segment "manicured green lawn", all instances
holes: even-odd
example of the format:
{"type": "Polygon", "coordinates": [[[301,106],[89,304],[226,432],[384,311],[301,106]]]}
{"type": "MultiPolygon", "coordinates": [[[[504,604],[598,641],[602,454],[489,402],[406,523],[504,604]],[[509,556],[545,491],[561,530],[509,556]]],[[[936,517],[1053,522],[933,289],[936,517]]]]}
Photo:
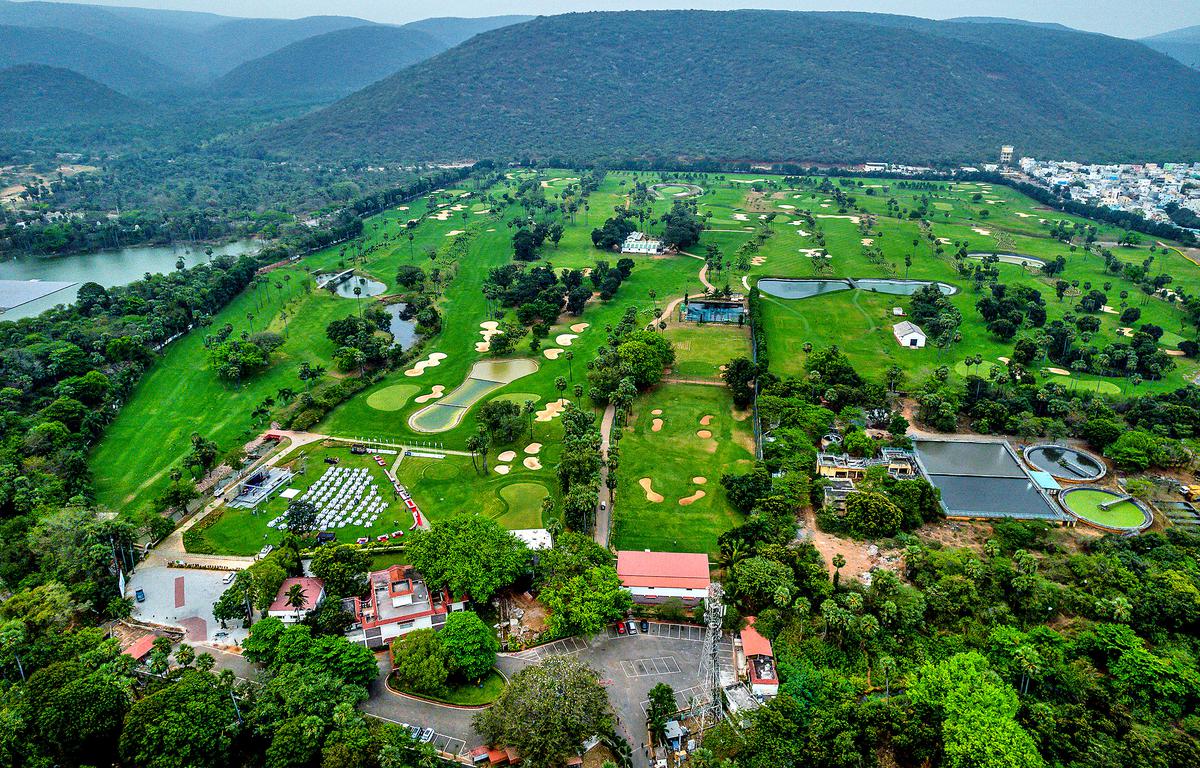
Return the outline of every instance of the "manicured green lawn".
{"type": "Polygon", "coordinates": [[[719,480],[722,473],[746,472],[753,464],[751,423],[747,414],[734,415],[731,398],[724,387],[700,385],[666,384],[637,399],[634,416],[620,443],[619,482],[616,503],[618,525],[612,541],[616,548],[716,553],[717,536],[740,522],[740,515],[729,507],[719,480]],[[662,419],[661,430],[654,431],[654,419],[662,419]],[[641,485],[642,479],[649,479],[650,493],[641,485]],[[709,438],[697,434],[703,430],[712,434],[709,438]],[[712,416],[707,425],[701,423],[705,416],[712,416]]]}
{"type": "Polygon", "coordinates": [[[681,323],[671,325],[664,334],[675,345],[676,363],[671,375],[676,378],[720,380],[722,367],[735,357],[750,357],[749,328],[734,325],[681,323]]]}
{"type": "MultiPolygon", "coordinates": [[[[440,696],[431,696],[427,694],[414,694],[422,697],[449,704],[464,706],[479,706],[490,704],[498,699],[503,691],[506,683],[502,675],[497,670],[493,670],[478,683],[461,683],[449,687],[445,694],[440,696]]],[[[389,684],[396,685],[393,678],[389,684]]]]}
{"type": "MultiPolygon", "coordinates": [[[[298,474],[282,488],[297,488],[303,493],[330,468],[325,462],[326,457],[338,458],[340,467],[366,468],[386,505],[372,526],[348,525],[342,528],[327,528],[343,543],[351,543],[362,537],[375,538],[398,530],[407,531],[413,522],[411,514],[395,495],[382,469],[370,455],[354,455],[346,445],[327,446],[312,443],[285,457],[281,464],[289,467],[298,474]]],[[[285,512],[290,502],[276,494],[257,511],[225,507],[217,521],[202,530],[199,534],[216,554],[252,555],[267,543],[278,544],[284,535],[281,529],[269,527],[266,523],[285,512]]],[[[395,459],[394,455],[380,454],[389,467],[395,459]]]]}
{"type": "Polygon", "coordinates": [[[557,481],[553,467],[560,449],[558,445],[545,445],[537,456],[541,469],[529,469],[523,461],[531,456],[524,451],[526,441],[518,446],[504,448],[517,452],[515,459],[501,464],[497,457],[502,451],[491,450],[487,475],[482,473],[482,462],[477,456],[473,467],[470,457],[451,455],[441,460],[407,456],[400,465],[397,476],[432,521],[465,512],[473,512],[495,520],[508,530],[544,527],[542,512],[543,499],[552,494],[557,498],[557,481]],[[494,470],[498,465],[510,467],[509,473],[503,476],[494,470]]]}

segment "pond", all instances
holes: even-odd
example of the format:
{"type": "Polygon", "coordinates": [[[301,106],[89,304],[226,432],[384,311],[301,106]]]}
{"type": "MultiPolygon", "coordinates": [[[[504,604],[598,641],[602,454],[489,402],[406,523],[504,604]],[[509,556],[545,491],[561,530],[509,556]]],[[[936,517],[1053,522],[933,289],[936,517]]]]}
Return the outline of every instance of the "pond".
{"type": "Polygon", "coordinates": [[[402,316],[407,304],[401,303],[389,304],[386,309],[391,318],[389,322],[389,330],[393,337],[394,345],[406,349],[411,347],[415,342],[417,337],[416,328],[416,321],[402,318],[402,316]]]}
{"type": "Polygon", "coordinates": [[[387,285],[382,282],[365,277],[356,275],[337,283],[333,290],[336,295],[347,298],[358,298],[354,292],[355,288],[361,289],[361,297],[368,297],[380,295],[387,290],[387,285]]]}
{"type": "Polygon", "coordinates": [[[5,312],[1,318],[8,320],[34,316],[54,306],[73,303],[83,282],[95,282],[107,288],[125,285],[140,279],[147,273],[167,273],[175,271],[178,259],[183,258],[187,267],[210,261],[204,250],[211,246],[213,257],[226,255],[233,256],[256,252],[263,244],[253,239],[243,239],[220,245],[203,245],[139,246],[60,256],[28,256],[0,262],[0,280],[31,280],[76,283],[70,287],[5,312]]]}
{"type": "Polygon", "coordinates": [[[1046,264],[1043,259],[1022,254],[1008,253],[975,252],[966,254],[968,259],[981,260],[985,257],[996,256],[999,262],[1009,264],[1020,266],[1027,266],[1041,269],[1046,264]]]}
{"type": "Polygon", "coordinates": [[[789,299],[801,299],[845,290],[856,289],[895,295],[912,295],[923,287],[935,284],[944,295],[956,294],[958,288],[947,283],[918,280],[886,279],[800,279],[766,278],[758,281],[757,285],[762,292],[775,297],[789,299]]]}
{"type": "Polygon", "coordinates": [[[444,432],[457,426],[471,407],[487,394],[513,381],[536,372],[538,368],[537,361],[525,358],[479,361],[474,364],[466,379],[455,389],[439,400],[414,413],[409,420],[409,426],[416,431],[428,433],[444,432]]]}

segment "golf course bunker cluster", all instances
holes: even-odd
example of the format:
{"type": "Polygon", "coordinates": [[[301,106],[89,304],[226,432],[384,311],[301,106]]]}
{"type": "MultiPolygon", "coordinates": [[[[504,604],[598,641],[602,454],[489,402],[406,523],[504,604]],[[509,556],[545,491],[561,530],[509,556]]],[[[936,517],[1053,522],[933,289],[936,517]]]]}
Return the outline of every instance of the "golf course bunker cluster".
{"type": "Polygon", "coordinates": [[[1153,521],[1153,517],[1149,510],[1138,500],[1128,495],[1107,489],[1091,486],[1083,486],[1065,490],[1060,497],[1060,502],[1074,517],[1086,524],[1104,531],[1119,533],[1135,533],[1145,530],[1153,521]]]}

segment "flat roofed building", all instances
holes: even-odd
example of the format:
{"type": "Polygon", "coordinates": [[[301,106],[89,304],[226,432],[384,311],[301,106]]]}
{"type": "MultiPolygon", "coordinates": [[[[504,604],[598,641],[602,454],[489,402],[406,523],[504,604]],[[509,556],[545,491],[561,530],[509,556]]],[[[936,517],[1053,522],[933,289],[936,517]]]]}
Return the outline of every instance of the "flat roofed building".
{"type": "Polygon", "coordinates": [[[397,564],[387,569],[368,573],[369,595],[367,599],[352,597],[343,601],[343,605],[355,618],[355,625],[347,634],[348,639],[375,648],[386,646],[394,638],[417,629],[431,628],[438,629],[443,625],[449,612],[465,610],[467,599],[463,597],[454,597],[446,590],[430,590],[411,566],[397,564]]]}
{"type": "Polygon", "coordinates": [[[642,551],[619,551],[617,558],[617,572],[623,587],[629,590],[635,603],[650,604],[660,603],[669,598],[678,597],[687,605],[695,605],[706,597],[710,581],[708,555],[697,553],[673,553],[642,551]]]}
{"type": "Polygon", "coordinates": [[[635,231],[630,234],[623,243],[621,249],[622,253],[650,255],[656,255],[663,252],[663,246],[662,241],[655,239],[651,239],[641,232],[635,231]]]}

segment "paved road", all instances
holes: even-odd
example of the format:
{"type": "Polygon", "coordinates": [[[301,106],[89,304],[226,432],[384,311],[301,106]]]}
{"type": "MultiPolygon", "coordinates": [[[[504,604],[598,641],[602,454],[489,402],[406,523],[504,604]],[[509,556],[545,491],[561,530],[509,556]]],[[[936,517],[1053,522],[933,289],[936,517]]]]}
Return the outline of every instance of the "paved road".
{"type": "MultiPolygon", "coordinates": [[[[702,628],[690,625],[654,623],[649,634],[619,635],[611,627],[595,639],[569,638],[539,648],[498,656],[497,667],[510,678],[525,667],[549,656],[572,654],[594,668],[608,691],[610,701],[618,718],[618,730],[633,746],[634,768],[645,768],[651,763],[645,751],[645,709],[649,691],[656,683],[665,682],[675,689],[680,707],[689,706],[694,699],[702,698],[700,668],[703,634],[702,628]]],[[[390,662],[383,657],[380,662],[381,676],[371,687],[371,697],[363,709],[370,714],[389,721],[433,728],[441,740],[453,747],[460,743],[468,750],[482,743],[471,722],[476,712],[449,708],[393,694],[382,683],[390,669],[390,662]]],[[[721,645],[721,658],[731,664],[731,642],[726,638],[721,645]]]]}
{"type": "Polygon", "coordinates": [[[601,422],[601,452],[604,462],[601,467],[600,474],[600,487],[598,497],[598,507],[596,511],[595,541],[602,546],[608,548],[611,532],[611,519],[613,504],[612,494],[606,483],[608,475],[607,463],[611,434],[615,417],[615,407],[610,403],[605,409],[601,422]]]}

